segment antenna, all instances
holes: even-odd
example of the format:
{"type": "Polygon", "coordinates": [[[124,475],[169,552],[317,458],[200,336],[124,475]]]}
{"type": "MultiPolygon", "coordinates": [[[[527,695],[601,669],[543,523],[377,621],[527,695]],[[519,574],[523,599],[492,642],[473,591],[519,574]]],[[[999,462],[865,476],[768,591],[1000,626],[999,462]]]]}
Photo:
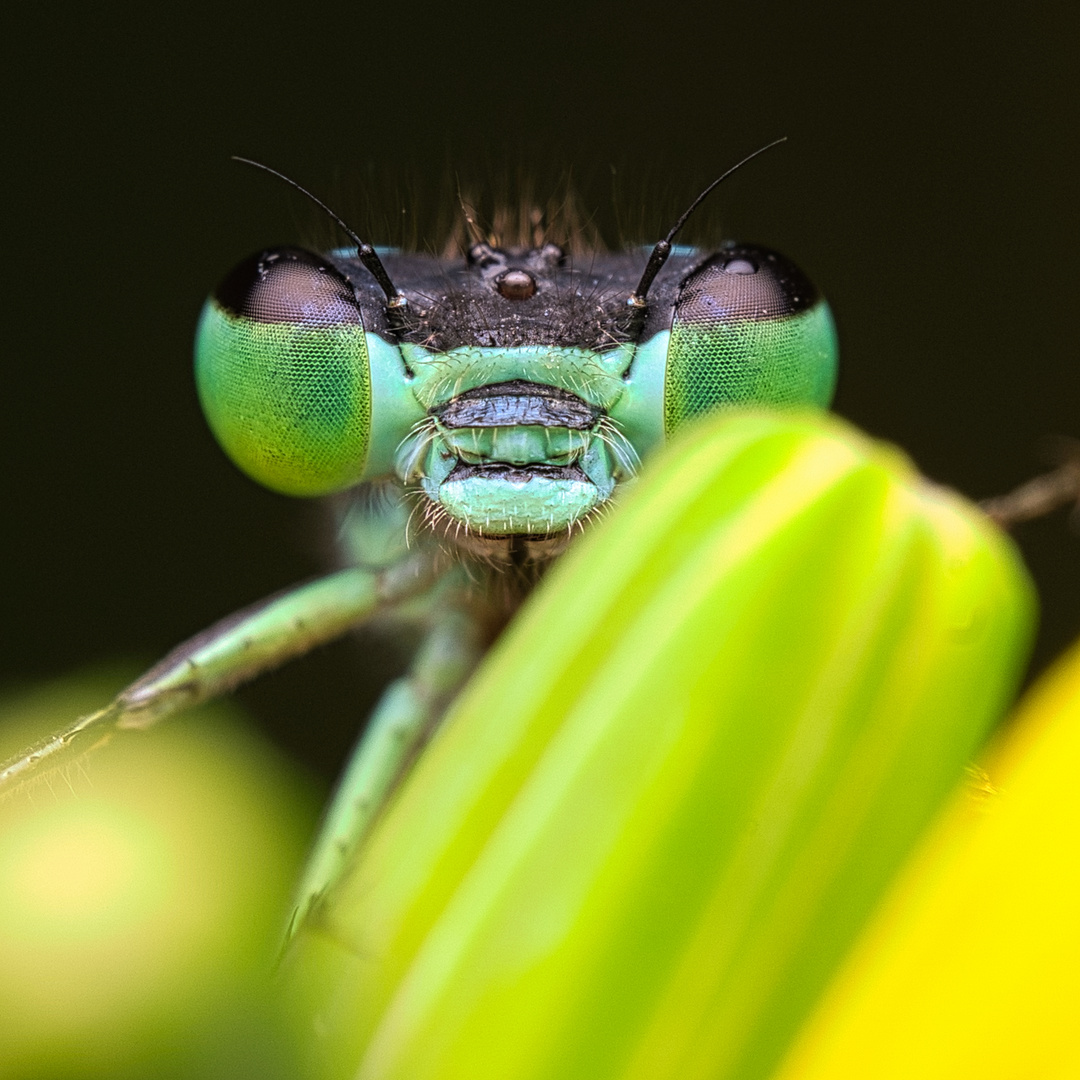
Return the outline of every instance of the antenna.
{"type": "Polygon", "coordinates": [[[350,237],[357,247],[357,255],[360,261],[376,280],[386,295],[388,309],[400,312],[407,307],[408,300],[393,284],[373,246],[359,238],[355,232],[330,208],[318,198],[299,184],[284,174],[257,161],[234,155],[232,160],[249,165],[275,176],[298,191],[319,207],[350,237]]]}
{"type": "Polygon", "coordinates": [[[741,160],[722,174],[700,193],[687,209],[680,217],[664,239],[659,241],[652,250],[644,272],[636,289],[627,300],[627,305],[642,312],[646,305],[646,295],[656,276],[669,257],[672,249],[672,241],[693,213],[704,200],[720,183],[746,164],[766,151],[786,141],[786,136],[768,143],[741,160]]]}

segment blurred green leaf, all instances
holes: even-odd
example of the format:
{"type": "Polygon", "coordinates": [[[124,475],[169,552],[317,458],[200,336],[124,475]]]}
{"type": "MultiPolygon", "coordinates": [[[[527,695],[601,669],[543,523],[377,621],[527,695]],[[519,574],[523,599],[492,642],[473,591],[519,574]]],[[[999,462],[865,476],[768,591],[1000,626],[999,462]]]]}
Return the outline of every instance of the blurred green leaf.
{"type": "MultiPolygon", "coordinates": [[[[316,812],[311,785],[246,726],[235,706],[223,704],[195,711],[182,722],[115,740],[108,748],[11,795],[0,804],[0,1078],[69,1078],[295,1076],[293,1036],[272,998],[271,972],[288,894],[316,812]]],[[[109,699],[128,673],[113,672],[75,676],[0,701],[0,739],[13,749],[109,699]]]]}
{"type": "Polygon", "coordinates": [[[1032,588],[1009,543],[966,502],[921,480],[894,449],[874,445],[833,418],[750,415],[704,423],[653,463],[625,504],[557,565],[465,693],[379,824],[364,854],[303,936],[290,968],[301,1009],[310,1009],[315,1056],[328,1074],[404,1080],[767,1077],[910,847],[1007,703],[1026,652],[1033,615],[1032,588]]]}

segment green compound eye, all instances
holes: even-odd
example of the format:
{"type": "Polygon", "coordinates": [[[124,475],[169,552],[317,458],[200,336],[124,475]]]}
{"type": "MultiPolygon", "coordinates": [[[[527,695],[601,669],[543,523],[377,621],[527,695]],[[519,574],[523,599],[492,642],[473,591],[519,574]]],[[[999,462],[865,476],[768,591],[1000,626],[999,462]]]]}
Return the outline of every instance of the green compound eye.
{"type": "Polygon", "coordinates": [[[356,484],[363,472],[371,433],[371,381],[368,352],[360,310],[351,284],[327,260],[300,249],[284,247],[263,252],[241,263],[227,276],[204,306],[196,335],[195,354],[196,381],[204,413],[221,446],[241,469],[269,488],[291,495],[321,495],[356,484]]]}
{"type": "Polygon", "coordinates": [[[664,399],[664,429],[669,437],[685,420],[724,405],[753,404],[785,406],[802,404],[828,406],[835,386],[837,358],[836,333],[830,310],[809,280],[784,256],[763,247],[741,244],[727,247],[698,268],[683,282],[675,306],[665,374],[664,399]]]}

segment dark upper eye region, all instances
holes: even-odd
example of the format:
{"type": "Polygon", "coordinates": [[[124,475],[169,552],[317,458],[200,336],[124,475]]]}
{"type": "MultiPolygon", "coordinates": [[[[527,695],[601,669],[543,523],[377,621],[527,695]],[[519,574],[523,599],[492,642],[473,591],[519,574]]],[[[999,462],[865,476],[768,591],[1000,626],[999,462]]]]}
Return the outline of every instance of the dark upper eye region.
{"type": "Polygon", "coordinates": [[[679,321],[685,323],[713,323],[721,320],[731,322],[781,319],[812,307],[820,297],[816,288],[796,265],[775,251],[754,245],[742,244],[727,247],[700,266],[684,281],[677,302],[679,321]]]}
{"type": "Polygon", "coordinates": [[[323,258],[300,248],[282,247],[257,253],[237,265],[217,287],[213,297],[226,312],[262,323],[288,323],[326,327],[344,324],[361,325],[362,319],[353,288],[341,273],[323,258]]]}

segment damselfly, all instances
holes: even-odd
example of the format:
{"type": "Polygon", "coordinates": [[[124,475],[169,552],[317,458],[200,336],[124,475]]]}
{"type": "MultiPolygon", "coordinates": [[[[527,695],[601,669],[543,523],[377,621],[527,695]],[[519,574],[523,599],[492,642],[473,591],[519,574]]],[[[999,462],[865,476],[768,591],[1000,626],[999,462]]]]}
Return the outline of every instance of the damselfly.
{"type": "Polygon", "coordinates": [[[138,727],[215,696],[378,615],[416,626],[420,640],[407,673],[384,693],[339,785],[298,896],[301,916],[339,875],[389,793],[493,639],[552,558],[614,502],[648,454],[696,416],[735,405],[828,405],[834,387],[837,349],[830,309],[806,276],[783,255],[754,244],[728,243],[712,251],[673,245],[676,235],[713,183],[654,248],[574,258],[537,229],[529,244],[514,245],[475,226],[463,260],[372,248],[327,209],[356,246],[320,255],[294,246],[261,251],[233,268],[206,302],[196,333],[195,369],[202,406],[220,444],[242,471],[274,490],[297,496],[341,494],[341,549],[346,568],[240,611],[178,647],[107,706],[2,767],[0,787],[30,774],[38,765],[120,728],[138,727]]]}

